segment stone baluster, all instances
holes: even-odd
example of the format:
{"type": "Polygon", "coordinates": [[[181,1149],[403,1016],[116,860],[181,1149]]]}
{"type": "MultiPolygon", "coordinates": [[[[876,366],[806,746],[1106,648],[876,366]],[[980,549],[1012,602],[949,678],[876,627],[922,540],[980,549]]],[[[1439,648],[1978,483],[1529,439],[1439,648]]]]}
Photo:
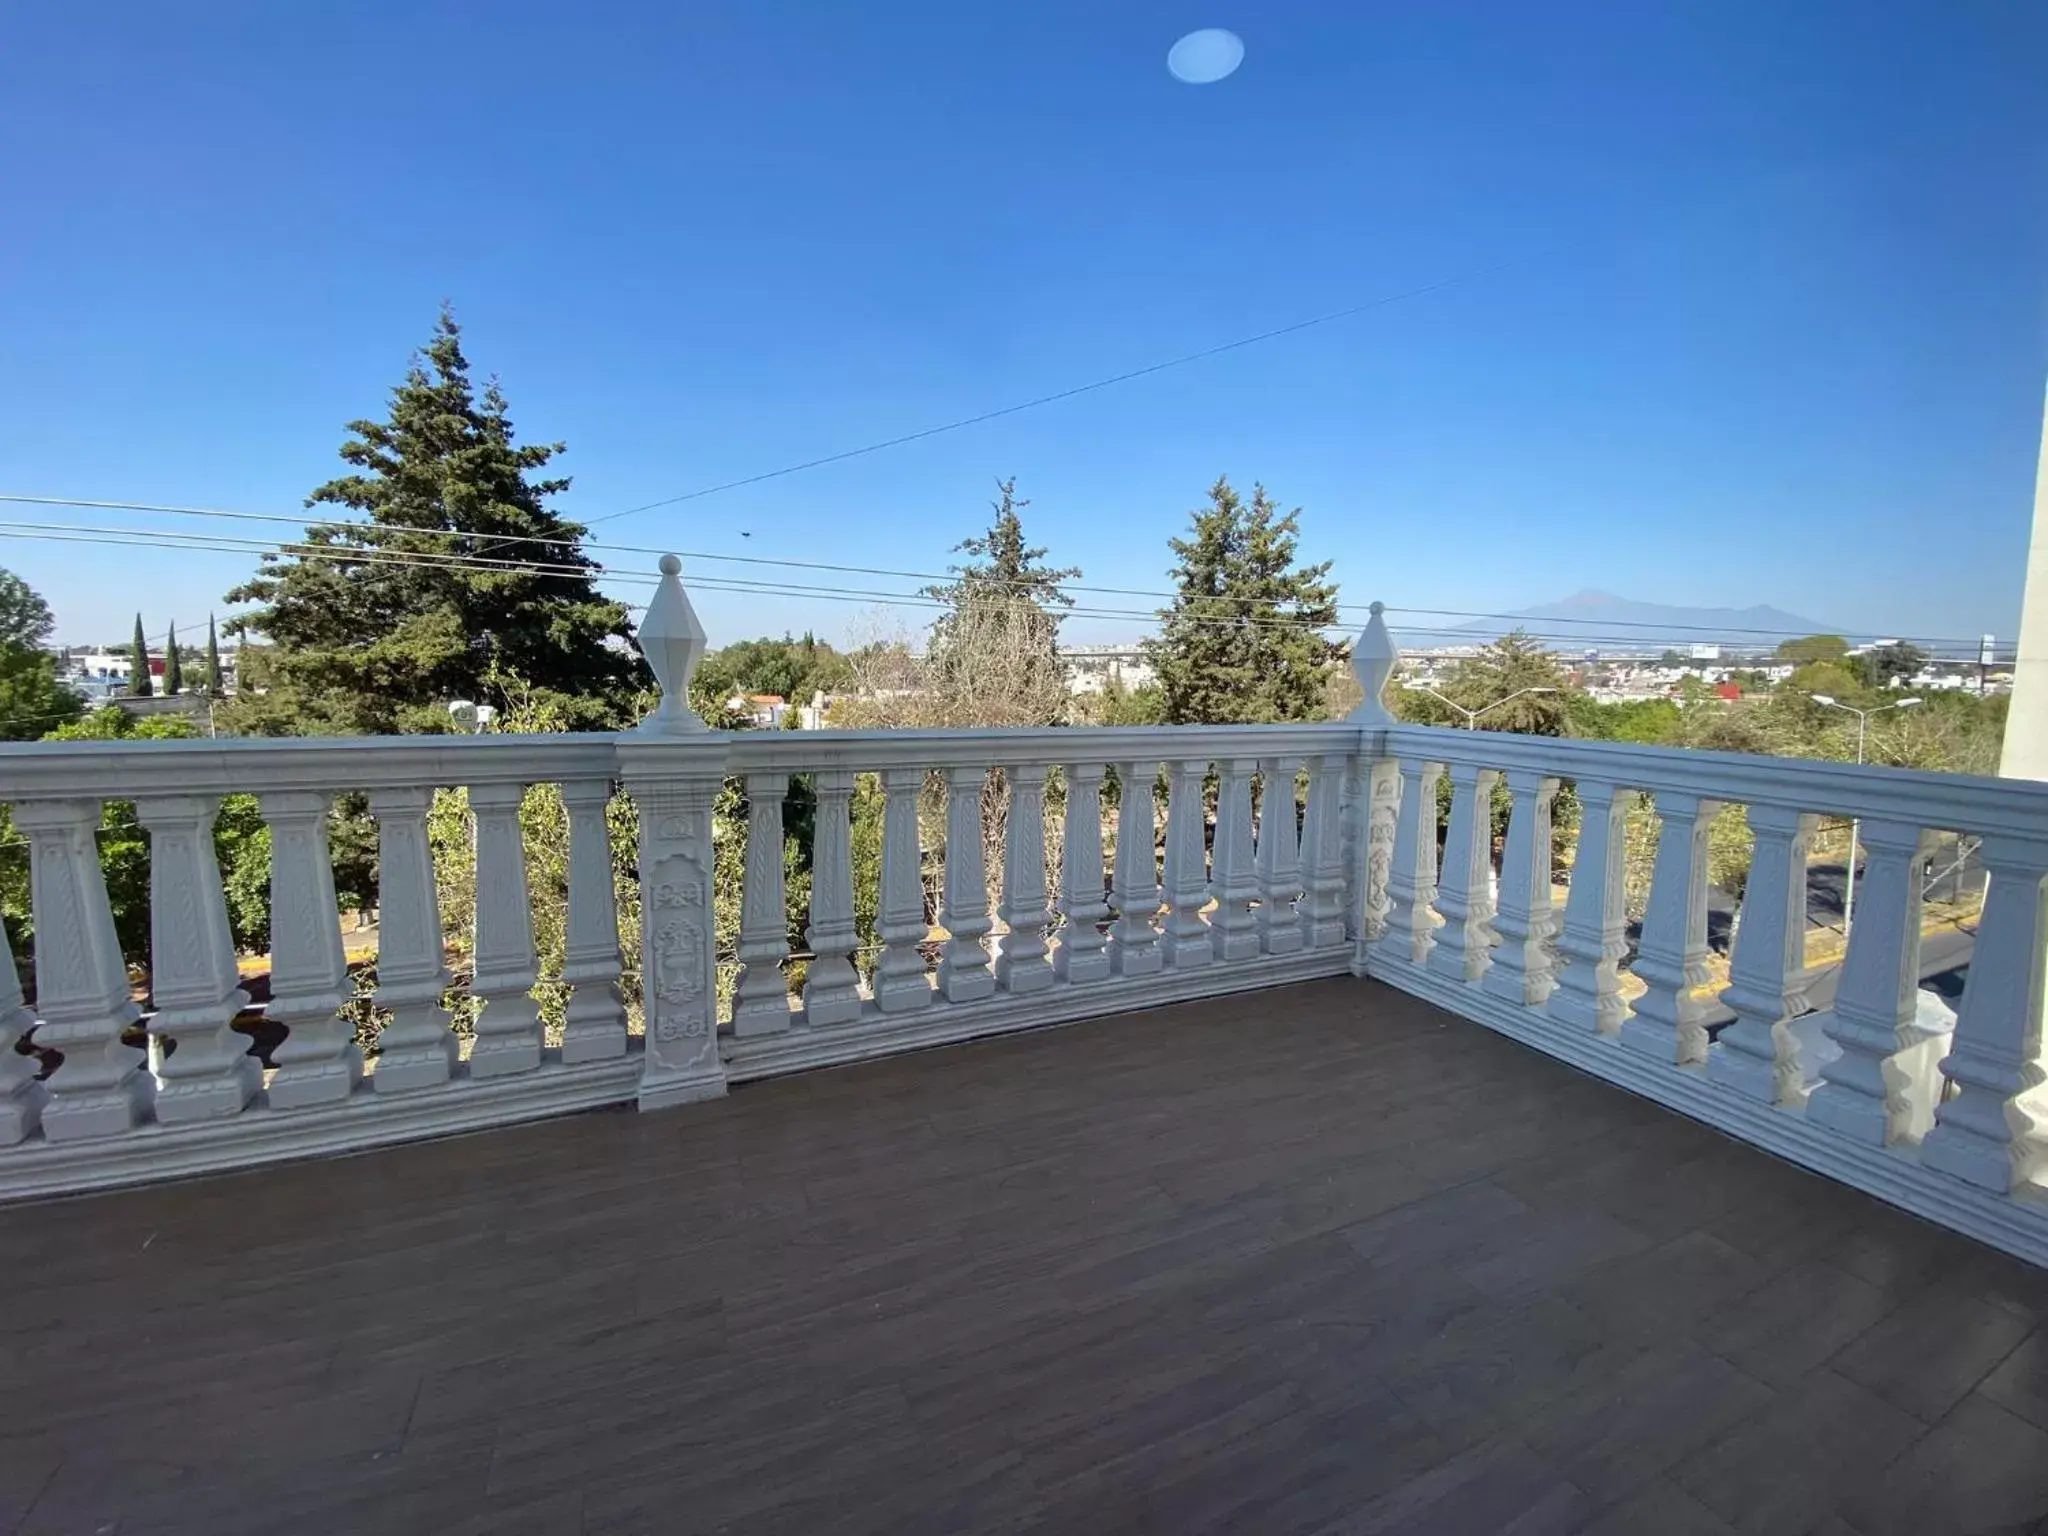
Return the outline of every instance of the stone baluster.
{"type": "Polygon", "coordinates": [[[326,793],[291,791],[263,793],[259,803],[271,837],[271,978],[265,1020],[285,1028],[285,1038],[270,1051],[275,1068],[266,1096],[271,1108],[293,1108],[348,1099],[363,1078],[363,1058],[351,1023],[338,1016],[352,997],[334,887],[328,832],[330,798],[326,793]]]}
{"type": "Polygon", "coordinates": [[[737,956],[742,966],[733,996],[733,1033],[740,1038],[785,1031],[792,1025],[784,965],[789,955],[784,868],[785,847],[783,805],[789,782],[787,770],[760,770],[744,775],[748,806],[748,828],[737,956]]]}
{"type": "Polygon", "coordinates": [[[923,1007],[934,1001],[922,949],[929,932],[922,869],[918,800],[926,779],[924,767],[893,767],[883,770],[884,820],[878,935],[883,945],[875,980],[875,999],[883,1012],[896,1012],[923,1007]]]}
{"type": "Polygon", "coordinates": [[[539,1066],[543,1031],[532,989],[538,980],[520,815],[527,787],[516,782],[471,785],[468,797],[473,820],[475,884],[475,970],[470,993],[481,1002],[468,1067],[473,1078],[515,1075],[539,1066]]]}
{"type": "Polygon", "coordinates": [[[378,1061],[370,1080],[375,1091],[385,1094],[447,1082],[459,1051],[441,1000],[452,979],[445,963],[445,945],[427,829],[433,790],[423,787],[373,788],[369,806],[379,828],[379,916],[376,1005],[391,1013],[378,1038],[378,1061]]]}
{"type": "Polygon", "coordinates": [[[25,1034],[35,1027],[36,1020],[26,1007],[10,942],[0,923],[0,1145],[13,1145],[28,1136],[39,1124],[43,1093],[36,1081],[36,1065],[33,1058],[21,1054],[15,1049],[25,1034]]]}
{"type": "Polygon", "coordinates": [[[1382,961],[1415,966],[1424,965],[1436,941],[1433,914],[1437,891],[1437,784],[1442,772],[1441,764],[1402,759],[1399,766],[1401,785],[1394,843],[1387,885],[1389,906],[1382,961]]]}
{"type": "Polygon", "coordinates": [[[985,941],[991,930],[983,840],[982,794],[987,780],[986,768],[954,768],[946,770],[947,802],[947,831],[941,923],[949,935],[941,951],[937,980],[939,990],[949,1002],[968,1002],[991,996],[996,986],[985,941]]]}
{"type": "Polygon", "coordinates": [[[1252,814],[1252,778],[1258,767],[1255,758],[1230,758],[1217,761],[1219,797],[1213,855],[1216,911],[1210,928],[1214,958],[1228,963],[1253,958],[1260,952],[1259,927],[1251,909],[1260,891],[1254,856],[1252,814]]]}
{"type": "Polygon", "coordinates": [[[1730,965],[1730,981],[1719,1000],[1737,1016],[1708,1051],[1709,1074],[1714,1081],[1761,1103],[1802,1103],[1807,1089],[1789,1021],[1805,1010],[1807,887],[1807,862],[1817,818],[1775,806],[1755,805],[1747,813],[1755,843],[1730,965]]]}
{"type": "Polygon", "coordinates": [[[1698,994],[1709,983],[1707,932],[1707,838],[1721,803],[1685,793],[1661,792],[1654,798],[1661,825],[1648,905],[1634,970],[1647,988],[1621,1029],[1621,1043],[1667,1063],[1696,1064],[1705,1058],[1707,1039],[1703,1021],[1709,1006],[1698,994]]]}
{"type": "Polygon", "coordinates": [[[1052,922],[1045,873],[1044,795],[1047,770],[1045,764],[1019,764],[1007,768],[1011,796],[1005,821],[1003,882],[999,916],[1006,929],[995,963],[996,983],[1007,993],[1026,994],[1049,988],[1056,980],[1048,958],[1046,931],[1052,922]]]}
{"type": "Polygon", "coordinates": [[[1339,754],[1323,754],[1308,760],[1310,778],[1303,850],[1305,894],[1296,907],[1305,947],[1314,950],[1342,948],[1346,943],[1342,805],[1348,758],[1339,754]]]}
{"type": "Polygon", "coordinates": [[[717,1046],[713,807],[725,784],[725,748],[718,738],[698,732],[698,743],[686,744],[687,729],[668,740],[661,731],[646,730],[619,737],[622,778],[637,807],[639,827],[638,870],[642,899],[640,958],[645,1037],[638,1102],[642,1109],[653,1109],[723,1095],[727,1082],[717,1046]]]}
{"type": "MultiPolygon", "coordinates": [[[[1167,765],[1169,801],[1164,864],[1166,913],[1160,950],[1168,967],[1184,969],[1207,964],[1211,957],[1210,926],[1201,914],[1210,897],[1205,843],[1206,815],[1204,800],[1205,760],[1178,760],[1167,765]]],[[[1222,823],[1219,808],[1218,847],[1221,859],[1222,823]]]]}
{"type": "MultiPolygon", "coordinates": [[[[1392,903],[1389,890],[1402,788],[1400,764],[1392,759],[1369,763],[1360,758],[1360,821],[1353,879],[1358,910],[1356,921],[1359,954],[1386,935],[1392,903]]],[[[1365,974],[1354,962],[1358,974],[1365,974]]]]}
{"type": "Polygon", "coordinates": [[[1120,795],[1115,863],[1109,901],[1116,915],[1109,946],[1113,970],[1119,977],[1157,973],[1164,966],[1155,919],[1161,900],[1155,839],[1154,762],[1128,761],[1118,765],[1120,795]]]}
{"type": "Polygon", "coordinates": [[[1462,763],[1451,766],[1452,797],[1436,906],[1444,920],[1428,963],[1432,970],[1454,979],[1477,982],[1490,964],[1492,901],[1490,893],[1492,790],[1499,776],[1496,771],[1462,763]]]}
{"type": "Polygon", "coordinates": [[[810,903],[806,941],[813,955],[806,969],[802,995],[807,1024],[817,1026],[854,1021],[860,1016],[862,1004],[858,973],[851,958],[857,943],[851,852],[850,804],[855,782],[852,770],[828,767],[812,775],[816,798],[810,903]]]}
{"type": "Polygon", "coordinates": [[[241,986],[212,834],[219,800],[200,796],[146,797],[137,802],[137,817],[150,836],[151,982],[155,1011],[148,1023],[150,1069],[156,1081],[155,1112],[166,1125],[238,1115],[261,1085],[261,1062],[248,1054],[250,1041],[231,1026],[250,999],[241,986]]]}
{"type": "Polygon", "coordinates": [[[1559,780],[1530,770],[1510,770],[1506,776],[1511,805],[1493,924],[1500,940],[1482,980],[1483,990],[1526,1008],[1542,1005],[1554,989],[1551,943],[1556,925],[1552,888],[1552,808],[1559,780]]]}
{"type": "Polygon", "coordinates": [[[1295,789],[1301,761],[1298,757],[1268,758],[1260,764],[1262,783],[1255,858],[1259,888],[1258,931],[1262,949],[1269,954],[1293,953],[1302,947],[1305,937],[1296,903],[1303,890],[1295,789]]]}
{"type": "Polygon", "coordinates": [[[1940,1063],[1955,1092],[1939,1105],[1921,1150],[1923,1164],[1985,1189],[2004,1192],[2027,1181],[2042,1168],[2048,1142],[2044,1136],[2043,1069],[2044,944],[2048,940],[2048,904],[2044,904],[2044,877],[2048,877],[2048,843],[2007,835],[1987,835],[1980,846],[1989,885],[1949,1055],[1940,1063]]]}
{"type": "Polygon", "coordinates": [[[1626,951],[1626,820],[1634,793],[1605,782],[1582,779],[1575,785],[1580,805],[1580,828],[1562,925],[1556,941],[1559,962],[1546,1010],[1554,1018],[1588,1032],[1618,1034],[1628,1010],[1619,988],[1619,964],[1626,951]]]}
{"type": "Polygon", "coordinates": [[[153,1094],[153,1081],[143,1070],[143,1053],[120,1038],[140,1017],[133,1001],[101,871],[95,835],[101,817],[98,801],[18,801],[13,820],[30,844],[32,909],[36,920],[37,1045],[62,1051],[64,1060],[45,1084],[49,1097],[40,1115],[45,1136],[55,1142],[120,1133],[139,1121],[153,1094]]]}
{"type": "Polygon", "coordinates": [[[566,1064],[617,1058],[627,1050],[626,1016],[618,985],[622,970],[608,811],[613,786],[602,778],[566,781],[560,786],[569,825],[570,862],[564,958],[561,980],[572,988],[566,1006],[560,1059],[566,1064]]]}
{"type": "Polygon", "coordinates": [[[1915,824],[1871,819],[1860,822],[1859,840],[1865,856],[1858,887],[1857,915],[1839,977],[1832,1009],[1819,1016],[1824,1032],[1841,1053],[1821,1066],[1821,1081],[1806,1102],[1806,1119],[1869,1146],[1922,1137],[1930,1126],[1942,1083],[1938,1070],[1908,1071],[1904,1058],[1924,1042],[1919,1016],[1919,974],[1924,864],[1933,839],[1915,824]]]}
{"type": "Polygon", "coordinates": [[[1110,916],[1103,879],[1104,863],[1101,830],[1101,788],[1104,771],[1099,763],[1071,762],[1065,766],[1066,806],[1063,840],[1061,912],[1064,920],[1054,943],[1053,968],[1056,978],[1069,984],[1099,980],[1111,974],[1101,924],[1110,916]]]}

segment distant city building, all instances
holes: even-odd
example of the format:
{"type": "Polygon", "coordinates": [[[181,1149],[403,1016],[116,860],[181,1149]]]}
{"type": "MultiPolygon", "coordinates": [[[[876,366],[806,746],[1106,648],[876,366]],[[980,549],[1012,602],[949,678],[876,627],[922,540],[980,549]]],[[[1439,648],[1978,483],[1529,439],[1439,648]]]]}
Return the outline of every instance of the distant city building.
{"type": "Polygon", "coordinates": [[[1100,694],[1113,685],[1132,691],[1156,683],[1156,674],[1137,643],[1061,647],[1060,656],[1067,669],[1069,691],[1076,694],[1100,694]]]}

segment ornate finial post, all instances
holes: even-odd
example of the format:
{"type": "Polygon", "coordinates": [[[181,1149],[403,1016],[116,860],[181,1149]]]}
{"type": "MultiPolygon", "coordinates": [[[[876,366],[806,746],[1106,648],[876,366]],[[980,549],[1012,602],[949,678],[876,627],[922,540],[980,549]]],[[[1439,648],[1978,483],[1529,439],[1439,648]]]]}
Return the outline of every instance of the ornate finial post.
{"type": "Polygon", "coordinates": [[[1363,691],[1362,701],[1348,717],[1351,722],[1367,726],[1390,726],[1396,722],[1382,700],[1382,693],[1394,670],[1398,653],[1383,619],[1384,603],[1375,600],[1370,606],[1370,617],[1351,653],[1348,665],[1363,691]]]}
{"type": "Polygon", "coordinates": [[[660,736],[681,736],[707,731],[707,724],[689,707],[688,688],[693,675],[706,650],[707,636],[680,581],[681,560],[671,553],[660,558],[661,581],[635,636],[662,693],[658,709],[638,725],[639,732],[660,736]]]}

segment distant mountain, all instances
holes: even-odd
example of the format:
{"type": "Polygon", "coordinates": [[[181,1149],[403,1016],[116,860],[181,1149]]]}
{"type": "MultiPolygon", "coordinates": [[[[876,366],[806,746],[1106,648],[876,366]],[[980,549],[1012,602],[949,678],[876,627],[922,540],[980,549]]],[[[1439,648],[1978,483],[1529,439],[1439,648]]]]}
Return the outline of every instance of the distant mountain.
{"type": "Polygon", "coordinates": [[[1684,648],[1697,643],[1760,649],[1773,649],[1781,639],[1821,633],[1846,634],[1843,629],[1766,605],[1743,608],[1687,607],[1641,602],[1590,589],[1559,601],[1534,606],[1501,618],[1482,619],[1459,626],[1457,631],[1477,639],[1494,638],[1520,627],[1547,642],[1553,649],[1570,651],[1651,646],[1684,648]]]}

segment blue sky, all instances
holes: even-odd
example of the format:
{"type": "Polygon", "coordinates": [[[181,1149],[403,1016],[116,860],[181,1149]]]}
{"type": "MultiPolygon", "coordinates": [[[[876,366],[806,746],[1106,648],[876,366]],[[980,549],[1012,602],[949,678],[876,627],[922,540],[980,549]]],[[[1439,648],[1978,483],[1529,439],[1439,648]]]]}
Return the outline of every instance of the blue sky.
{"type": "MultiPolygon", "coordinates": [[[[1429,295],[983,426],[601,526],[595,537],[642,545],[933,570],[980,521],[993,476],[1017,474],[1037,538],[1099,585],[1158,588],[1173,535],[1218,472],[1303,507],[1303,553],[1335,559],[1346,602],[1494,611],[1599,587],[1651,602],[1775,605],[1850,628],[1957,637],[2015,625],[2048,351],[2046,6],[2007,3],[1284,3],[594,3],[465,5],[108,4],[15,9],[0,56],[0,490],[288,512],[333,470],[345,420],[377,411],[444,297],[454,302],[478,370],[501,374],[524,434],[569,441],[567,513],[584,519],[972,414],[1360,302],[1510,263],[1429,295]],[[1163,66],[1174,39],[1202,25],[1241,33],[1245,65],[1218,85],[1183,86],[1163,66]]],[[[67,640],[126,635],[132,611],[191,624],[247,571],[247,557],[0,540],[0,558],[50,596],[67,640]]],[[[713,642],[789,627],[839,636],[868,623],[865,604],[700,591],[713,642]]],[[[0,518],[203,529],[191,521],[16,508],[0,518]]],[[[1137,618],[1077,622],[1080,640],[1137,634],[1137,618]]]]}

